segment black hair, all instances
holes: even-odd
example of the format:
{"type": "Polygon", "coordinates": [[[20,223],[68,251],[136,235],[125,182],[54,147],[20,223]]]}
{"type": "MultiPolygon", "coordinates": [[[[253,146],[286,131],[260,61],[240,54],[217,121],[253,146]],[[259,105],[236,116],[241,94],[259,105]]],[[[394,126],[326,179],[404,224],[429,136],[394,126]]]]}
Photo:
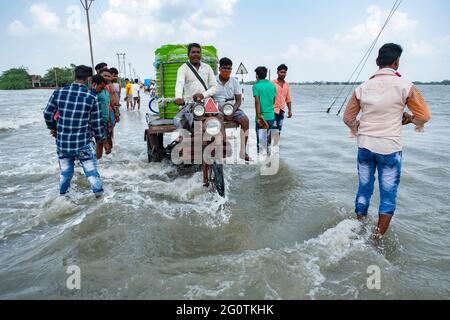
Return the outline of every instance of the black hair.
{"type": "Polygon", "coordinates": [[[140,82],[138,81],[140,80],[136,79],[133,81],[137,84],[140,82]]]}
{"type": "Polygon", "coordinates": [[[119,73],[118,69],[117,69],[113,67],[114,68],[110,68],[111,73],[116,75],[120,74],[119,73]]]}
{"type": "Polygon", "coordinates": [[[190,54],[191,50],[194,48],[200,48],[200,50],[202,49],[200,45],[201,44],[196,43],[192,43],[188,45],[188,54],[190,54]]]}
{"type": "Polygon", "coordinates": [[[130,81],[127,77],[125,80],[126,81],[130,81]]]}
{"type": "Polygon", "coordinates": [[[268,71],[269,70],[265,67],[259,67],[255,69],[256,74],[257,74],[259,79],[262,80],[266,79],[268,71]]]}
{"type": "Polygon", "coordinates": [[[100,63],[95,66],[95,70],[99,73],[100,70],[106,68],[107,66],[107,64],[103,62],[101,63],[100,63]]]}
{"type": "Polygon", "coordinates": [[[391,43],[389,43],[384,45],[380,48],[379,53],[377,60],[377,65],[380,67],[384,67],[392,65],[395,61],[401,57],[403,50],[401,46],[397,44],[391,43]]]}
{"type": "Polygon", "coordinates": [[[225,57],[221,59],[219,63],[220,63],[220,67],[228,66],[232,66],[233,64],[232,60],[228,58],[225,57]]]}
{"type": "Polygon", "coordinates": [[[102,83],[107,84],[107,81],[100,75],[96,75],[92,77],[92,83],[96,83],[94,84],[100,85],[102,83]]]}
{"type": "Polygon", "coordinates": [[[80,65],[75,68],[75,79],[78,80],[86,81],[87,79],[93,75],[93,73],[92,68],[84,65],[80,65]]]}
{"type": "Polygon", "coordinates": [[[288,67],[284,64],[281,64],[277,69],[278,72],[283,70],[287,72],[288,71],[288,67]]]}
{"type": "Polygon", "coordinates": [[[101,69],[98,71],[98,74],[101,74],[105,72],[112,73],[111,70],[105,67],[101,69]]]}

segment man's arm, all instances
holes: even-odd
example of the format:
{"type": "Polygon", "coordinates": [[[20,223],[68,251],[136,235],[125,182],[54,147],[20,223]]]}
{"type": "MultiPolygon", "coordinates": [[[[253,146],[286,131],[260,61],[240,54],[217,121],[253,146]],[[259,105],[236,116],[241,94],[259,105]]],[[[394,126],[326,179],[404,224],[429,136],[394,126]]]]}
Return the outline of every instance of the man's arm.
{"type": "Polygon", "coordinates": [[[292,101],[291,97],[290,86],[286,83],[288,86],[287,96],[286,99],[286,103],[288,107],[288,118],[292,118],[293,114],[292,113],[292,101]]]}
{"type": "Polygon", "coordinates": [[[256,117],[259,118],[261,117],[261,112],[260,97],[258,96],[253,97],[255,98],[255,107],[256,117]]]}
{"type": "Polygon", "coordinates": [[[98,143],[102,141],[106,138],[106,133],[104,128],[102,124],[102,112],[99,104],[97,99],[94,99],[94,101],[91,110],[90,119],[91,123],[91,127],[93,131],[96,142],[98,143]]]}
{"type": "Polygon", "coordinates": [[[413,114],[411,121],[416,125],[417,129],[423,128],[425,124],[431,120],[431,115],[428,106],[420,92],[414,85],[411,89],[407,99],[406,104],[413,114]]]}
{"type": "Polygon", "coordinates": [[[183,99],[183,94],[184,90],[186,73],[184,65],[182,65],[178,70],[177,74],[177,78],[175,92],[175,98],[178,99],[183,99]]]}
{"type": "Polygon", "coordinates": [[[203,94],[204,98],[209,98],[213,96],[217,93],[218,87],[217,81],[214,72],[210,66],[208,65],[209,72],[208,76],[208,80],[207,85],[209,89],[203,94]]]}
{"type": "Polygon", "coordinates": [[[358,130],[359,125],[359,121],[357,119],[358,114],[360,113],[361,109],[360,103],[356,96],[356,92],[355,94],[354,92],[350,100],[347,105],[344,115],[344,123],[351,129],[352,133],[356,134],[358,130]]]}
{"type": "Polygon", "coordinates": [[[43,113],[46,124],[48,129],[51,130],[56,130],[57,128],[57,124],[54,118],[56,113],[58,109],[55,96],[56,96],[56,90],[52,95],[43,113]]]}
{"type": "Polygon", "coordinates": [[[242,96],[240,93],[239,95],[235,95],[235,99],[234,112],[235,112],[241,107],[242,103],[242,96]]]}

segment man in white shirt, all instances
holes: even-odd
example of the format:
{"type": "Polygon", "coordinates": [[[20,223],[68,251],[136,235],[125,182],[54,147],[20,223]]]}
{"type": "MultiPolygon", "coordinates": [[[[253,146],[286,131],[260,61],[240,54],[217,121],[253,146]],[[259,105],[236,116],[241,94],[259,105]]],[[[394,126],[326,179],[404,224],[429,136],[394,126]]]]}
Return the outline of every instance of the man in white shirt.
{"type": "Polygon", "coordinates": [[[135,82],[132,86],[132,94],[134,102],[133,106],[133,110],[135,110],[136,106],[136,103],[138,106],[138,110],[140,110],[140,94],[141,88],[139,84],[139,80],[135,78],[135,82]]]}
{"type": "MultiPolygon", "coordinates": [[[[175,103],[180,106],[185,105],[185,100],[189,100],[200,101],[212,97],[216,94],[218,86],[214,72],[208,64],[201,62],[201,45],[194,43],[188,46],[189,63],[193,66],[203,81],[205,85],[198,79],[187,63],[182,65],[178,70],[175,94],[175,103]]],[[[177,115],[174,120],[174,122],[178,129],[184,129],[189,130],[193,122],[193,116],[191,112],[184,107],[177,115]]]]}

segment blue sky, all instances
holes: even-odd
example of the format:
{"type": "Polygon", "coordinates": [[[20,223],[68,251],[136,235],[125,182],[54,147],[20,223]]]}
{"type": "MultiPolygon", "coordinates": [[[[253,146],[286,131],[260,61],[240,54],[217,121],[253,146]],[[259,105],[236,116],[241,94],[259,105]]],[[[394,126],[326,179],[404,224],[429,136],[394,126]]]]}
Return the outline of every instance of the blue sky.
{"type": "MultiPolygon", "coordinates": [[[[152,65],[156,48],[163,44],[195,42],[216,45],[220,56],[228,56],[237,64],[243,62],[250,71],[262,64],[273,70],[281,63],[285,63],[291,68],[288,76],[291,81],[346,80],[375,36],[393,4],[393,0],[282,0],[276,1],[254,0],[97,0],[92,4],[91,15],[93,31],[95,62],[106,61],[111,67],[117,64],[116,52],[126,52],[128,60],[141,78],[151,77],[154,73],[152,65]]],[[[45,70],[55,65],[90,64],[85,19],[78,0],[18,0],[18,2],[0,2],[0,40],[3,44],[0,54],[0,71],[17,66],[27,66],[31,73],[43,74],[45,70]]],[[[450,1],[446,0],[405,0],[377,46],[385,42],[398,42],[405,48],[400,72],[412,80],[441,80],[450,78],[450,1]]],[[[361,78],[367,78],[375,68],[374,63],[376,51],[370,58],[361,78]]],[[[254,79],[252,72],[246,80],[254,79]]]]}

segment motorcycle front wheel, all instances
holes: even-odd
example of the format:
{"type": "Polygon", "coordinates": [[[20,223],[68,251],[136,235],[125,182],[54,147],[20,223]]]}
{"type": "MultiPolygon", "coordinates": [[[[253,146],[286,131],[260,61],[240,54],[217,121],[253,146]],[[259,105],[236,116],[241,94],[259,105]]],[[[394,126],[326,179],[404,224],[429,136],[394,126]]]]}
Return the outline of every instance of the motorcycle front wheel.
{"type": "Polygon", "coordinates": [[[221,197],[225,197],[225,191],[224,172],[223,165],[221,164],[213,163],[215,164],[209,166],[209,178],[210,186],[212,187],[213,191],[218,193],[221,197]]]}

